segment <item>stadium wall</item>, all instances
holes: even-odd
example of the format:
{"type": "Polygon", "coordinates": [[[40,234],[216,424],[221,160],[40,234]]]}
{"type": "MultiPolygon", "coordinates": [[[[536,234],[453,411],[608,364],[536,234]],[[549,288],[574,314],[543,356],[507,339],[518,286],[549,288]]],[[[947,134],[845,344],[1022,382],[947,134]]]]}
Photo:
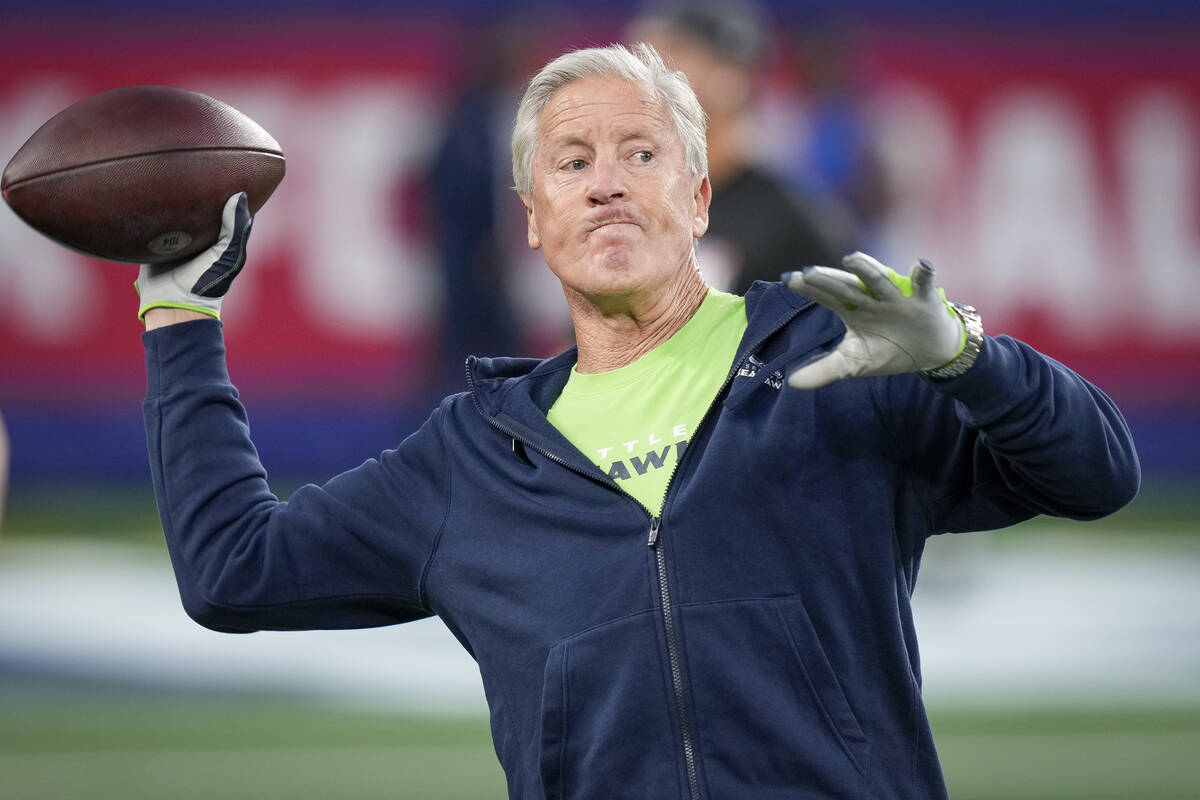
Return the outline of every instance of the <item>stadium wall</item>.
{"type": "MultiPolygon", "coordinates": [[[[1200,47],[1200,15],[1188,4],[969,4],[850,2],[835,21],[813,4],[775,3],[777,48],[761,99],[760,153],[803,186],[817,124],[830,106],[829,84],[816,84],[802,44],[828,30],[842,72],[833,101],[850,106],[888,180],[889,206],[862,234],[861,245],[902,269],[917,255],[933,259],[950,295],[979,306],[989,329],[1024,339],[1093,379],[1127,410],[1149,475],[1200,480],[1200,312],[1200,47]]],[[[444,289],[426,201],[428,164],[458,92],[472,79],[480,49],[503,38],[510,50],[500,91],[514,102],[527,73],[566,47],[617,39],[632,4],[518,3],[504,16],[487,4],[456,0],[433,12],[411,3],[264,3],[233,22],[217,2],[199,21],[183,3],[58,3],[35,11],[5,3],[0,64],[0,156],[6,160],[41,123],[73,101],[114,86],[143,83],[178,85],[214,95],[249,113],[280,141],[288,157],[288,176],[257,220],[247,268],[225,307],[231,366],[268,468],[278,474],[318,480],[393,445],[420,422],[445,384],[438,350],[444,319],[444,289]]],[[[139,408],[144,384],[131,266],[96,262],[47,242],[4,208],[0,217],[0,404],[13,442],[13,481],[141,479],[147,474],[139,408]]],[[[564,322],[556,288],[523,244],[519,206],[511,199],[509,289],[527,324],[530,352],[553,350],[564,322]]]]}

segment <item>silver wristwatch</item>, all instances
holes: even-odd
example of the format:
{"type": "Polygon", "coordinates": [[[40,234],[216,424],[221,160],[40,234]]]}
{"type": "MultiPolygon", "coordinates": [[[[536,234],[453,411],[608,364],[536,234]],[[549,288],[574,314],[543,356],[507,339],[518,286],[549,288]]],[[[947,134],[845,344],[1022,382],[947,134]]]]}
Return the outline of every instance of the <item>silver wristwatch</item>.
{"type": "Polygon", "coordinates": [[[973,366],[982,348],[984,333],[981,316],[973,306],[950,302],[950,306],[963,323],[966,334],[966,340],[962,351],[951,361],[939,367],[920,373],[934,379],[946,379],[960,376],[973,366]]]}

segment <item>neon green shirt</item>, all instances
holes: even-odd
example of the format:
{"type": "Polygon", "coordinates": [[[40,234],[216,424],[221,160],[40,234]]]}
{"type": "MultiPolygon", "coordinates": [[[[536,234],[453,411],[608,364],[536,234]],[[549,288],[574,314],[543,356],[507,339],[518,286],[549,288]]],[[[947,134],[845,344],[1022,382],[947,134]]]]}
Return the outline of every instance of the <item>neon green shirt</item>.
{"type": "Polygon", "coordinates": [[[657,516],[662,507],[668,483],[680,455],[726,378],[747,325],[744,298],[711,289],[694,316],[669,339],[630,365],[604,373],[580,374],[573,369],[565,387],[548,412],[548,420],[609,477],[657,516]]]}

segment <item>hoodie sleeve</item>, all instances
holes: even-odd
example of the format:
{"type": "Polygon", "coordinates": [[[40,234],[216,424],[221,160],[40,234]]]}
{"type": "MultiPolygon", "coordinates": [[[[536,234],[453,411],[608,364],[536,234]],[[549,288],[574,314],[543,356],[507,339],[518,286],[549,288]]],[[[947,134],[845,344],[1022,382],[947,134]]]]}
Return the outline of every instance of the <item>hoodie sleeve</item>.
{"type": "Polygon", "coordinates": [[[304,486],[287,502],[280,502],[267,486],[266,474],[250,437],[246,413],[227,374],[220,322],[203,320],[158,329],[144,334],[148,383],[144,412],[150,463],[158,507],[183,604],[188,615],[207,628],[231,632],[369,627],[411,620],[431,615],[423,597],[422,576],[447,513],[450,467],[441,446],[438,412],[399,446],[320,486],[304,486]]]}
{"type": "Polygon", "coordinates": [[[975,366],[961,377],[939,382],[915,375],[898,376],[875,384],[882,410],[901,448],[900,458],[927,512],[931,533],[987,530],[1010,525],[1040,514],[1083,520],[1097,519],[1117,510],[1134,498],[1140,486],[1140,468],[1132,437],[1118,408],[1103,392],[1071,370],[1016,339],[989,336],[975,366]]]}

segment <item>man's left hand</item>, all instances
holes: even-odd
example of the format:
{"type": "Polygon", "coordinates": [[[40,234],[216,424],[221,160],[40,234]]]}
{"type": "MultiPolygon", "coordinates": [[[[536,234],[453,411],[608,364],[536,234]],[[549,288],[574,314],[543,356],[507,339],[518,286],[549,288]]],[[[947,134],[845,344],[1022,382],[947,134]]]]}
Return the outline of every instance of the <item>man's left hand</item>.
{"type": "Polygon", "coordinates": [[[805,295],[837,314],[845,324],[848,332],[834,350],[793,372],[787,379],[792,388],[813,389],[843,378],[894,374],[935,369],[955,359],[964,348],[966,332],[962,321],[945,300],[944,292],[935,288],[932,267],[925,261],[917,261],[908,277],[903,277],[865,253],[856,252],[842,258],[843,269],[815,266],[784,275],[784,283],[793,291],[805,295]]]}

